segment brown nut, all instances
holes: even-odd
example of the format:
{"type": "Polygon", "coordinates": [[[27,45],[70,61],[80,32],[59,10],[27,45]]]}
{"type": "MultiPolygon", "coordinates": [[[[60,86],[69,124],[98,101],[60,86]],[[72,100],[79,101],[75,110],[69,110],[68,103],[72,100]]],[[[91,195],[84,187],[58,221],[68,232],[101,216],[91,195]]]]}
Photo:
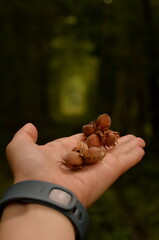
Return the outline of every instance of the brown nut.
{"type": "Polygon", "coordinates": [[[104,158],[109,147],[113,147],[116,145],[117,141],[120,137],[119,133],[114,131],[110,130],[111,123],[111,119],[108,114],[104,113],[97,118],[96,121],[93,121],[83,126],[82,130],[85,136],[82,137],[84,137],[82,141],[77,142],[76,146],[73,147],[71,152],[70,152],[65,156],[63,161],[59,163],[73,170],[80,169],[85,166],[94,164],[104,158]]]}
{"type": "Polygon", "coordinates": [[[115,146],[115,144],[118,138],[117,138],[116,134],[112,132],[108,132],[106,135],[105,139],[104,140],[103,144],[108,147],[115,146]]]}
{"type": "Polygon", "coordinates": [[[99,147],[97,148],[101,147],[101,142],[100,138],[97,134],[93,134],[91,135],[87,138],[86,143],[88,147],[88,148],[93,147],[99,147]]]}
{"type": "Polygon", "coordinates": [[[93,147],[89,148],[88,149],[87,154],[83,155],[84,165],[90,165],[102,160],[104,158],[105,154],[106,153],[102,153],[101,148],[93,147]]]}
{"type": "Polygon", "coordinates": [[[94,124],[86,124],[88,125],[84,125],[82,128],[83,133],[88,137],[89,136],[94,133],[96,129],[96,125],[94,124]]]}
{"type": "Polygon", "coordinates": [[[87,164],[94,164],[96,162],[100,161],[102,158],[101,149],[96,147],[92,147],[88,149],[88,151],[90,155],[90,157],[86,160],[87,164]]]}
{"type": "Polygon", "coordinates": [[[109,115],[105,113],[105,114],[100,115],[96,120],[97,129],[98,128],[102,130],[105,129],[109,129],[111,125],[111,119],[109,115]]]}
{"type": "Polygon", "coordinates": [[[79,152],[73,151],[72,151],[67,154],[66,155],[63,162],[61,163],[64,165],[69,168],[81,168],[83,164],[83,159],[79,152]]]}

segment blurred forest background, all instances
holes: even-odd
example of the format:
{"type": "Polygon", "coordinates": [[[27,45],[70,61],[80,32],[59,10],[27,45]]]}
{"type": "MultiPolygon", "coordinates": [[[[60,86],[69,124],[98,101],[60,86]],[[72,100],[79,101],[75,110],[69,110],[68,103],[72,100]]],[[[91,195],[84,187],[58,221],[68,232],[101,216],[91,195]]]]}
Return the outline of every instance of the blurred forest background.
{"type": "Polygon", "coordinates": [[[159,112],[158,108],[159,96],[159,0],[153,0],[63,0],[0,0],[0,191],[1,195],[12,182],[12,178],[6,162],[5,151],[6,146],[16,131],[27,122],[32,122],[39,131],[39,138],[38,143],[42,144],[51,140],[81,132],[81,126],[94,119],[100,114],[106,112],[112,117],[112,129],[119,131],[122,135],[130,133],[143,137],[147,143],[145,156],[142,162],[120,178],[89,211],[91,223],[86,240],[159,240],[159,151],[158,147],[159,123],[159,112]]]}

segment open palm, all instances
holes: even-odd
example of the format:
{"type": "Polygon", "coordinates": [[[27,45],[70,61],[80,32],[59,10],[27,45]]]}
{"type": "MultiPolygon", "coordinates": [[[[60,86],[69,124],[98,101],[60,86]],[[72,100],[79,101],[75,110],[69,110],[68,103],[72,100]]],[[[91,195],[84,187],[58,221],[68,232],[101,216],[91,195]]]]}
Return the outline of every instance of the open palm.
{"type": "Polygon", "coordinates": [[[141,160],[144,154],[144,150],[145,142],[140,138],[138,138],[133,135],[127,135],[120,138],[116,147],[109,150],[103,160],[91,166],[86,166],[79,170],[70,170],[65,167],[61,167],[60,163],[68,152],[83,138],[83,134],[79,134],[55,140],[44,145],[36,145],[37,137],[37,130],[31,123],[27,124],[16,133],[13,139],[7,147],[7,157],[13,173],[14,178],[14,182],[17,182],[25,180],[39,180],[51,182],[65,187],[73,191],[84,206],[88,207],[101,196],[108,187],[122,174],[141,160]]]}

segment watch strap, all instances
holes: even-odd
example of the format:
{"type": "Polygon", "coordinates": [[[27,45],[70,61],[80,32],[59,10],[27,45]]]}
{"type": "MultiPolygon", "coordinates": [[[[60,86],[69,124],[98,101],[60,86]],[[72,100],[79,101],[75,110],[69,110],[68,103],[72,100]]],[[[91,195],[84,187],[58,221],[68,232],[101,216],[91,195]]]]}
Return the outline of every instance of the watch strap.
{"type": "Polygon", "coordinates": [[[17,183],[11,186],[4,195],[0,203],[0,215],[7,204],[15,202],[26,203],[34,203],[44,205],[57,210],[62,213],[67,217],[68,217],[74,226],[76,231],[76,239],[81,240],[83,239],[86,233],[88,226],[88,214],[86,209],[78,200],[73,192],[61,186],[47,182],[41,181],[36,181],[28,180],[30,181],[25,181],[17,183]]]}

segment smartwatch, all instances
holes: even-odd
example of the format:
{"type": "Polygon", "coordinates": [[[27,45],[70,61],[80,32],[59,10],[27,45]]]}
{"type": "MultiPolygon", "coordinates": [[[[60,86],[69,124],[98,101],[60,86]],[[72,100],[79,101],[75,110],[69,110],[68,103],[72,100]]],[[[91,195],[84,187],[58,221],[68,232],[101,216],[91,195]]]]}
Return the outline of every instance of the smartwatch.
{"type": "Polygon", "coordinates": [[[76,240],[83,240],[87,230],[89,221],[88,218],[88,214],[86,209],[77,199],[74,193],[66,188],[58,185],[47,182],[41,181],[34,181],[31,180],[19,182],[11,186],[4,195],[0,203],[0,216],[2,212],[6,205],[17,202],[22,203],[34,203],[44,205],[48,207],[52,208],[60,212],[70,219],[75,228],[76,232],[76,240]]]}

